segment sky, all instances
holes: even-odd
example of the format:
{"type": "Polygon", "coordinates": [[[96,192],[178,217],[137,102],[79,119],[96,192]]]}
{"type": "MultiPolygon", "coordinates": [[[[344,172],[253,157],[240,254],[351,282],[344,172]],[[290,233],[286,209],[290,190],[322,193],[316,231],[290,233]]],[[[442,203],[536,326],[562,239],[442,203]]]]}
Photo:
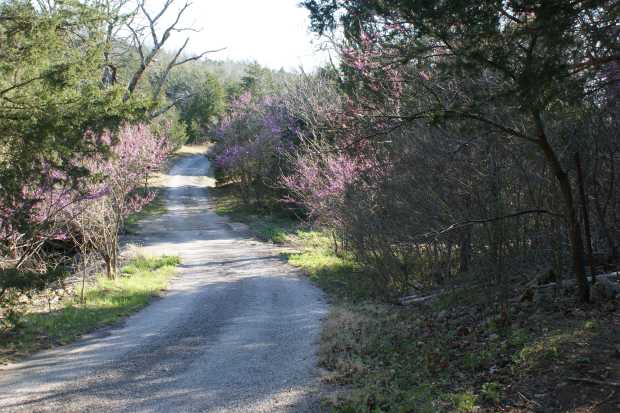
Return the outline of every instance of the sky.
{"type": "MultiPolygon", "coordinates": [[[[328,53],[317,50],[321,42],[308,30],[309,19],[307,10],[298,6],[299,0],[194,0],[184,19],[184,26],[190,25],[202,30],[198,33],[179,33],[170,39],[170,46],[178,46],[190,35],[189,51],[195,53],[213,49],[227,48],[221,52],[209,54],[211,60],[223,60],[256,61],[261,65],[276,69],[293,70],[303,66],[304,70],[310,71],[328,60],[328,53]]],[[[146,3],[154,10],[160,0],[151,0],[146,3]]]]}

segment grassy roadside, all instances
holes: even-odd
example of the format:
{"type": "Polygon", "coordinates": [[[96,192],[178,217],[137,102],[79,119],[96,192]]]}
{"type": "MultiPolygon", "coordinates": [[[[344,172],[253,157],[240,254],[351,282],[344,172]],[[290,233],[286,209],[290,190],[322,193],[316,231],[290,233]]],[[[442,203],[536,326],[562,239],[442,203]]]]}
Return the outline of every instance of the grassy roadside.
{"type": "MultiPolygon", "coordinates": [[[[121,276],[115,281],[99,278],[85,289],[83,304],[70,286],[70,291],[58,290],[62,295],[58,296],[53,292],[48,292],[55,301],[53,307],[48,308],[29,304],[25,307],[30,311],[20,317],[19,326],[8,331],[0,331],[0,365],[40,350],[69,343],[82,335],[99,327],[116,322],[120,319],[146,306],[151,298],[166,288],[168,280],[172,277],[179,262],[179,258],[166,256],[155,258],[151,258],[137,256],[121,269],[121,276]]],[[[149,177],[149,190],[157,190],[164,186],[170,168],[181,158],[206,153],[209,145],[187,145],[180,148],[170,156],[161,170],[149,177]]],[[[140,221],[162,215],[167,212],[163,191],[160,190],[154,200],[142,210],[128,217],[125,223],[126,233],[136,233],[139,229],[140,221]]]]}
{"type": "Polygon", "coordinates": [[[215,212],[220,215],[228,215],[233,221],[243,223],[248,225],[253,234],[261,240],[278,244],[283,244],[288,242],[289,236],[296,233],[301,227],[299,223],[286,214],[280,213],[271,213],[260,210],[244,205],[231,185],[213,188],[212,187],[209,191],[215,212]]]}
{"type": "Polygon", "coordinates": [[[159,216],[164,215],[167,211],[165,199],[163,191],[156,189],[158,191],[154,199],[141,210],[128,216],[125,221],[124,226],[125,232],[128,234],[135,234],[139,232],[140,222],[145,219],[150,218],[155,218],[159,216]]]}
{"type": "Polygon", "coordinates": [[[168,280],[174,275],[176,266],[181,262],[178,257],[170,256],[152,257],[136,256],[123,268],[117,280],[109,280],[100,276],[94,284],[86,286],[83,304],[77,296],[67,298],[62,307],[51,312],[31,313],[23,315],[17,328],[0,335],[0,363],[5,363],[40,350],[70,343],[84,334],[102,326],[112,324],[146,306],[151,299],[167,287],[168,280]]]}
{"type": "Polygon", "coordinates": [[[572,381],[568,378],[596,378],[603,382],[615,380],[619,368],[617,333],[605,326],[618,326],[618,318],[597,309],[577,309],[562,318],[558,308],[538,309],[516,306],[505,316],[499,307],[476,305],[474,297],[454,296],[447,306],[448,300],[428,307],[404,307],[369,302],[335,303],[323,333],[320,357],[322,365],[330,374],[324,379],[329,383],[346,386],[344,391],[332,396],[328,403],[337,412],[529,412],[540,411],[561,412],[618,411],[620,401],[610,387],[586,385],[572,381]]]}
{"type": "Polygon", "coordinates": [[[330,296],[331,310],[323,329],[319,356],[326,386],[325,407],[331,411],[344,413],[415,412],[620,412],[620,396],[613,386],[587,384],[572,379],[590,379],[613,383],[620,381],[620,318],[615,308],[604,306],[575,307],[570,297],[559,297],[545,305],[518,301],[520,291],[515,287],[508,298],[500,299],[500,294],[492,287],[448,292],[430,304],[414,306],[401,306],[382,303],[369,295],[369,282],[352,259],[333,255],[329,237],[321,232],[307,231],[290,222],[280,225],[277,219],[243,207],[231,192],[215,191],[215,211],[248,224],[259,238],[277,242],[293,247],[298,251],[283,254],[290,264],[301,268],[330,296]],[[261,234],[261,227],[270,229],[261,234]]]}

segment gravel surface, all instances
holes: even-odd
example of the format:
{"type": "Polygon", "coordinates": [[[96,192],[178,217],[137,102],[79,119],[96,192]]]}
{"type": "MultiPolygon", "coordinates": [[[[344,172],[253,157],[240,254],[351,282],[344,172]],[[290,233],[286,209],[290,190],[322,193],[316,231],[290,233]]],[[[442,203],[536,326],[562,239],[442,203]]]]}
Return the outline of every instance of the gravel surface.
{"type": "Polygon", "coordinates": [[[139,235],[128,241],[141,242],[153,254],[174,254],[182,257],[182,266],[166,294],[142,311],[130,317],[121,325],[97,331],[72,345],[40,353],[24,361],[0,369],[0,411],[7,412],[288,412],[319,412],[316,357],[321,319],[326,315],[326,305],[321,292],[282,261],[273,247],[252,240],[237,226],[207,209],[207,188],[213,180],[207,176],[209,162],[203,155],[194,155],[180,159],[170,172],[166,190],[168,214],[144,222],[139,235]]]}

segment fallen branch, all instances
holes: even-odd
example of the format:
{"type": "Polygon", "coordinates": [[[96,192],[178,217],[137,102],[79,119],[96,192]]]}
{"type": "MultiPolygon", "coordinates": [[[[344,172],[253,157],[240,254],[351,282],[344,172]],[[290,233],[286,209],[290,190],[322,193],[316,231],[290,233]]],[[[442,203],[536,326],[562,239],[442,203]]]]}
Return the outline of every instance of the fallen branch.
{"type": "Polygon", "coordinates": [[[597,402],[592,405],[591,410],[607,402],[613,398],[615,396],[616,392],[614,391],[612,391],[606,398],[601,400],[597,402]]]}
{"type": "Polygon", "coordinates": [[[430,300],[440,295],[441,294],[433,294],[435,295],[430,295],[419,297],[421,296],[414,295],[402,297],[399,300],[399,304],[402,305],[420,304],[430,300]]]}
{"type": "Polygon", "coordinates": [[[527,398],[523,393],[519,392],[518,391],[518,395],[527,402],[527,403],[536,405],[537,407],[541,408],[543,407],[540,403],[535,400],[527,398]]]}
{"type": "Polygon", "coordinates": [[[607,386],[620,387],[620,382],[608,382],[594,379],[584,378],[568,377],[567,380],[576,382],[580,382],[589,384],[598,385],[603,385],[607,386]]]}
{"type": "MultiPolygon", "coordinates": [[[[554,282],[541,285],[536,285],[537,279],[536,279],[528,283],[527,287],[533,287],[537,289],[542,289],[556,287],[570,287],[575,285],[575,280],[571,279],[562,280],[560,284],[554,282]]],[[[618,276],[616,272],[611,273],[601,274],[596,275],[596,280],[597,282],[601,280],[616,284],[613,280],[617,278],[618,276]]],[[[588,282],[592,284],[592,277],[587,277],[588,282]]]]}

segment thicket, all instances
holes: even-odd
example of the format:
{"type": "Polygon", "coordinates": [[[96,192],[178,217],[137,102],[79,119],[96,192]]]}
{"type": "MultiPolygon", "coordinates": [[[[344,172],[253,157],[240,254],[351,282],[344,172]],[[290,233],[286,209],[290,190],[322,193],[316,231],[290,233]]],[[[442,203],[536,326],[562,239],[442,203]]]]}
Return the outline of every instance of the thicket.
{"type": "Polygon", "coordinates": [[[216,163],[222,180],[238,182],[245,200],[262,202],[261,197],[271,196],[283,208],[301,208],[306,216],[333,234],[337,251],[359,261],[381,290],[400,293],[436,287],[455,282],[503,285],[545,273],[557,278],[569,274],[580,301],[588,301],[595,274],[617,267],[620,242],[620,224],[618,112],[619,71],[618,10],[610,1],[483,2],[335,1],[304,1],[311,13],[313,30],[335,40],[340,59],[339,67],[324,68],[313,75],[303,74],[280,83],[264,96],[246,92],[231,104],[228,116],[220,126],[216,163]]]}
{"type": "Polygon", "coordinates": [[[216,142],[211,152],[214,158],[216,176],[220,184],[234,183],[239,195],[244,203],[265,210],[281,209],[279,202],[281,197],[285,196],[281,182],[281,176],[291,165],[290,159],[299,141],[299,121],[290,112],[286,106],[283,92],[286,82],[292,78],[291,74],[275,73],[256,64],[248,65],[240,80],[228,86],[228,104],[211,137],[216,142]]]}

